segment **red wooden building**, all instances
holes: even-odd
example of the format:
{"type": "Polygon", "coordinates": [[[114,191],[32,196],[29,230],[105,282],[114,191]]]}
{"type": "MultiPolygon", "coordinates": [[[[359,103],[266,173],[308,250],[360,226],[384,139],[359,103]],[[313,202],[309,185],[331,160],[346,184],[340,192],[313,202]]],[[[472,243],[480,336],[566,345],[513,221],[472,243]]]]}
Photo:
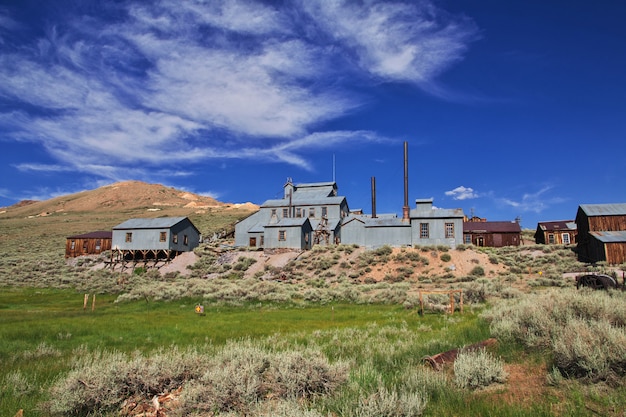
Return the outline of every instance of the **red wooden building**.
{"type": "Polygon", "coordinates": [[[98,254],[111,249],[112,239],[112,231],[97,231],[84,234],[67,237],[66,242],[66,249],[65,256],[66,258],[87,255],[98,254]]]}
{"type": "Polygon", "coordinates": [[[463,239],[465,244],[472,244],[476,246],[498,247],[509,246],[519,246],[521,243],[521,227],[517,221],[484,221],[478,222],[470,221],[463,223],[463,239]]]}

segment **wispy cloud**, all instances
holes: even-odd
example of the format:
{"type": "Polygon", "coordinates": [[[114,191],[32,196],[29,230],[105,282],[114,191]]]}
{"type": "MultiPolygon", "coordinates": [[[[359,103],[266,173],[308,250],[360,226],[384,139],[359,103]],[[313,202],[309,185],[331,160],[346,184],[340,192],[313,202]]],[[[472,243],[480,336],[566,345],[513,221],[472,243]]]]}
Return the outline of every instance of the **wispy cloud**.
{"type": "Polygon", "coordinates": [[[450,16],[427,1],[406,3],[396,2],[303,1],[284,6],[245,1],[217,1],[205,2],[164,0],[157,3],[132,2],[106,5],[88,15],[83,9],[61,10],[57,21],[48,21],[44,35],[25,44],[18,35],[33,22],[18,22],[8,7],[0,16],[0,40],[6,49],[0,56],[0,102],[10,103],[11,110],[0,114],[0,127],[11,139],[41,143],[59,163],[49,166],[22,164],[19,169],[40,170],[72,169],[83,172],[99,165],[98,174],[119,180],[122,172],[142,173],[137,165],[162,169],[181,164],[219,158],[264,158],[311,169],[305,150],[348,144],[355,140],[372,141],[383,140],[374,132],[327,132],[317,130],[323,123],[361,108],[364,99],[353,93],[351,82],[375,84],[381,80],[407,82],[429,91],[436,89],[436,76],[462,57],[467,45],[477,35],[474,23],[462,17],[450,16]]]}
{"type": "Polygon", "coordinates": [[[517,209],[521,212],[528,212],[541,213],[552,205],[561,203],[565,200],[558,196],[548,194],[553,188],[552,186],[548,185],[543,187],[535,193],[525,193],[517,200],[506,198],[502,198],[496,199],[501,203],[517,209]]]}
{"type": "Polygon", "coordinates": [[[460,186],[452,190],[444,192],[446,196],[451,196],[455,200],[461,200],[474,199],[479,197],[479,194],[475,192],[471,187],[460,186]]]}

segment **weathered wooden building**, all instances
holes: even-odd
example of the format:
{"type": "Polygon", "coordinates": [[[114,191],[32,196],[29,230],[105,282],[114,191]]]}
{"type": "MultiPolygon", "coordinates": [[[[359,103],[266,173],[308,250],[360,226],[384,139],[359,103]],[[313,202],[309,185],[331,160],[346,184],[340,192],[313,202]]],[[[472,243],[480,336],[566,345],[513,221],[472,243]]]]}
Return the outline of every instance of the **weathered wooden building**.
{"type": "Polygon", "coordinates": [[[534,236],[535,238],[535,243],[540,244],[546,244],[567,245],[577,243],[577,236],[578,232],[576,222],[573,220],[562,220],[560,221],[555,221],[539,222],[534,236]]]}
{"type": "Polygon", "coordinates": [[[465,244],[472,244],[476,246],[496,247],[511,246],[519,246],[521,243],[521,229],[520,224],[516,221],[486,221],[482,222],[463,222],[463,240],[465,244]]]}
{"type": "Polygon", "coordinates": [[[578,242],[577,247],[579,261],[593,263],[601,261],[605,261],[610,264],[620,264],[626,262],[626,203],[619,203],[615,204],[584,204],[579,206],[575,220],[578,232],[578,242]]]}
{"type": "Polygon", "coordinates": [[[98,254],[111,249],[112,241],[112,231],[96,231],[88,233],[66,237],[66,247],[65,256],[66,258],[98,254]]]}
{"type": "Polygon", "coordinates": [[[112,228],[112,255],[120,259],[130,260],[145,259],[170,259],[183,252],[191,251],[198,246],[201,240],[201,233],[187,217],[163,217],[161,218],[138,218],[130,219],[112,228]]]}

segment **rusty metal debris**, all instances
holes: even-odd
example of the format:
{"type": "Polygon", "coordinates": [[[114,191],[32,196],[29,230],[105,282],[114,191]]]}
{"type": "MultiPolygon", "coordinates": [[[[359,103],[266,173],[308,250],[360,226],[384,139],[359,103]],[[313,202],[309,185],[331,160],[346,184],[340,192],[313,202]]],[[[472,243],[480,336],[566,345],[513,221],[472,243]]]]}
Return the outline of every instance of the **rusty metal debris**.
{"type": "Polygon", "coordinates": [[[431,356],[426,356],[421,360],[431,365],[434,370],[441,370],[447,364],[454,362],[460,353],[474,351],[496,345],[498,341],[494,338],[490,338],[485,340],[462,348],[454,349],[431,356]]]}

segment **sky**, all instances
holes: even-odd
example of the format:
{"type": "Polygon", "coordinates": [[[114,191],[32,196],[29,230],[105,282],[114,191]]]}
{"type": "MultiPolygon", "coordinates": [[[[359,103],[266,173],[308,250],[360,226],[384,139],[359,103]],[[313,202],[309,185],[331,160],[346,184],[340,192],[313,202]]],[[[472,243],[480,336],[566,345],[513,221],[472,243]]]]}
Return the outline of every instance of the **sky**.
{"type": "Polygon", "coordinates": [[[417,199],[432,198],[437,208],[462,208],[465,214],[499,222],[520,219],[523,228],[535,229],[539,221],[574,219],[579,204],[626,203],[626,1],[529,0],[438,0],[429,1],[325,0],[261,1],[225,0],[96,1],[56,0],[0,0],[0,208],[27,199],[43,200],[127,180],[158,183],[233,203],[257,203],[282,196],[283,186],[289,177],[296,183],[335,181],[351,208],[372,212],[371,179],[376,178],[376,213],[401,213],[404,202],[403,142],[408,144],[409,206],[417,199]]]}

